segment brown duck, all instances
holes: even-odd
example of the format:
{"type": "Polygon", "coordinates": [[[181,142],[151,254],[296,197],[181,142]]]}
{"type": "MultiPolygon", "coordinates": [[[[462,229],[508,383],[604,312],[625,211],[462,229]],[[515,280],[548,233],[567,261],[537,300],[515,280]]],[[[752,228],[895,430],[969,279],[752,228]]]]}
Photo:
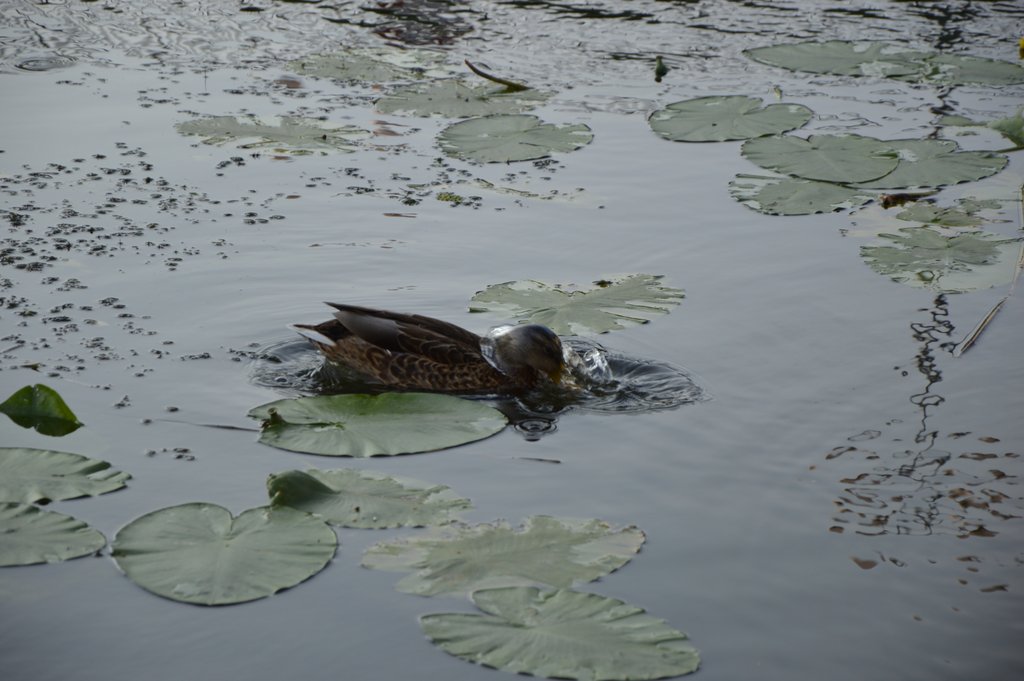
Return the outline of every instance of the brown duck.
{"type": "Polygon", "coordinates": [[[333,319],[316,325],[295,324],[292,328],[312,342],[328,360],[358,373],[370,380],[399,390],[423,390],[439,392],[513,392],[562,381],[566,367],[562,344],[558,336],[547,327],[537,324],[499,327],[481,336],[448,322],[420,315],[397,313],[344,304],[326,303],[335,309],[333,319]]]}

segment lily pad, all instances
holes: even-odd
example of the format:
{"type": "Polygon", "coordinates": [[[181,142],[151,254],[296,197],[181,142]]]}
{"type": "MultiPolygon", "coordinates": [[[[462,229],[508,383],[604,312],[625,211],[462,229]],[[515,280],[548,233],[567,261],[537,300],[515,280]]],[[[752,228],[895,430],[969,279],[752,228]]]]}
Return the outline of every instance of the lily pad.
{"type": "Polygon", "coordinates": [[[807,139],[791,136],[777,136],[752,139],[743,144],[741,152],[744,157],[763,168],[806,179],[843,183],[863,183],[883,177],[896,169],[899,160],[895,151],[888,143],[874,138],[851,134],[843,135],[812,135],[807,139]]]}
{"type": "Polygon", "coordinates": [[[1024,82],[1024,68],[1016,64],[1010,62],[959,54],[945,54],[935,53],[926,55],[923,61],[923,67],[918,74],[893,74],[900,80],[929,83],[952,86],[970,84],[990,85],[994,86],[1009,85],[1024,82]]]}
{"type": "Polygon", "coordinates": [[[58,562],[95,553],[105,546],[106,541],[102,534],[80,521],[64,514],[41,509],[31,504],[0,502],[0,566],[11,566],[58,562]]]}
{"type": "Polygon", "coordinates": [[[267,487],[274,506],[286,506],[320,516],[329,523],[346,527],[366,529],[382,529],[406,526],[415,527],[445,524],[452,521],[455,514],[472,506],[469,501],[454,494],[449,487],[403,478],[397,478],[374,472],[349,469],[290,471],[268,477],[267,487]]]}
{"type": "Polygon", "coordinates": [[[270,118],[223,116],[214,116],[178,123],[176,128],[180,134],[205,137],[204,143],[214,145],[233,143],[244,149],[270,147],[283,152],[298,154],[309,153],[313,150],[351,152],[358,148],[358,142],[371,136],[370,132],[354,126],[329,124],[319,120],[284,116],[277,118],[270,118]]]}
{"type": "Polygon", "coordinates": [[[756,61],[796,71],[833,75],[891,77],[906,81],[951,85],[975,84],[992,85],[1007,85],[1024,82],[1024,68],[1009,62],[964,55],[932,53],[905,50],[901,46],[878,42],[833,40],[822,42],[815,41],[775,45],[746,50],[745,54],[756,61]]]}
{"type": "Polygon", "coordinates": [[[532,587],[509,587],[474,591],[472,601],[484,614],[454,613],[427,614],[419,620],[427,637],[448,653],[468,661],[505,671],[542,677],[600,681],[657,679],[691,673],[700,666],[699,652],[689,642],[687,636],[661,620],[646,614],[643,609],[612,598],[567,590],[542,590],[532,587]]]}
{"type": "Polygon", "coordinates": [[[593,581],[625,565],[639,550],[645,539],[644,533],[634,526],[616,530],[601,520],[572,520],[533,515],[518,530],[503,521],[472,526],[460,523],[430,530],[428,535],[376,545],[367,550],[363,558],[362,566],[375,569],[413,572],[398,582],[398,591],[428,596],[446,593],[465,593],[483,587],[539,583],[557,587],[568,587],[576,583],[593,581]]]}
{"type": "Polygon", "coordinates": [[[473,296],[470,312],[490,312],[532,323],[544,324],[559,334],[603,333],[624,328],[629,324],[645,324],[650,316],[667,313],[685,297],[683,290],[661,285],[661,275],[635,274],[615,279],[595,282],[596,287],[588,290],[576,290],[560,285],[552,285],[532,280],[506,282],[493,285],[473,296]]]}
{"type": "Polygon", "coordinates": [[[513,114],[532,109],[548,99],[548,95],[534,90],[508,92],[505,88],[492,86],[469,86],[458,80],[448,79],[424,86],[399,90],[376,101],[378,111],[388,114],[401,113],[419,116],[441,116],[451,118],[464,118],[494,114],[513,114]]]}
{"type": "Polygon", "coordinates": [[[874,198],[870,193],[835,184],[794,178],[785,178],[740,174],[730,184],[730,193],[738,201],[757,211],[771,215],[804,215],[850,209],[863,205],[874,198]]]}
{"type": "Polygon", "coordinates": [[[508,422],[501,412],[478,402],[441,394],[401,393],[385,393],[380,395],[346,394],[278,400],[252,409],[248,416],[264,420],[259,442],[286,450],[331,456],[365,457],[423,452],[449,448],[488,437],[502,430],[508,422]]]}
{"type": "Polygon", "coordinates": [[[848,180],[863,188],[888,190],[906,188],[935,187],[977,180],[993,175],[1003,169],[1009,161],[1004,155],[985,151],[960,151],[956,143],[948,140],[916,139],[884,141],[898,154],[898,164],[892,172],[880,178],[869,181],[848,180]]]}
{"type": "Polygon", "coordinates": [[[434,77],[448,75],[453,69],[444,67],[445,55],[436,51],[407,49],[366,48],[321,55],[311,55],[289,63],[289,68],[301,74],[344,81],[359,81],[371,84],[423,78],[428,75],[434,77]]]}
{"type": "Polygon", "coordinates": [[[778,134],[801,127],[809,121],[814,112],[802,105],[777,103],[762,107],[762,100],[752,97],[737,95],[703,97],[669,104],[666,108],[655,111],[648,120],[653,131],[666,139],[687,142],[710,142],[747,139],[778,134]]]}
{"type": "Polygon", "coordinates": [[[59,451],[25,448],[0,448],[0,500],[30,503],[47,500],[63,500],[103,494],[122,488],[131,475],[112,469],[110,463],[77,454],[59,451]]]}
{"type": "Polygon", "coordinates": [[[17,391],[0,405],[0,412],[6,414],[10,419],[23,428],[33,428],[41,434],[56,437],[64,436],[76,430],[83,425],[56,391],[43,384],[38,384],[31,386],[26,386],[17,391]]]}
{"type": "Polygon", "coordinates": [[[535,116],[523,114],[511,115],[491,115],[459,122],[449,126],[439,134],[439,145],[449,155],[485,163],[502,163],[547,158],[552,152],[571,152],[589,144],[593,137],[589,127],[583,124],[565,125],[561,126],[543,123],[535,116]]]}
{"type": "Polygon", "coordinates": [[[298,584],[322,570],[334,555],[338,541],[332,529],[321,520],[294,509],[261,507],[248,510],[236,517],[222,507],[205,503],[191,503],[157,510],[134,520],[119,531],[112,545],[112,556],[127,576],[144,589],[171,600],[204,605],[224,605],[260,599],[298,584]]]}
{"type": "Polygon", "coordinates": [[[916,202],[896,215],[899,220],[939,225],[946,227],[973,227],[984,223],[985,219],[976,214],[982,210],[989,209],[998,209],[1002,206],[999,201],[993,200],[959,199],[956,207],[941,207],[929,202],[916,202]]]}
{"type": "Polygon", "coordinates": [[[924,53],[908,51],[899,46],[878,42],[832,40],[821,42],[814,41],[773,45],[745,50],[743,54],[756,61],[794,71],[847,76],[910,76],[921,73],[922,67],[920,60],[924,53]]]}
{"type": "Polygon", "coordinates": [[[1006,284],[1013,280],[1019,248],[1018,239],[1002,239],[993,233],[971,232],[947,236],[933,228],[902,228],[898,234],[883,234],[879,236],[891,244],[861,247],[861,255],[873,270],[897,282],[947,293],[966,292],[1006,284]]]}

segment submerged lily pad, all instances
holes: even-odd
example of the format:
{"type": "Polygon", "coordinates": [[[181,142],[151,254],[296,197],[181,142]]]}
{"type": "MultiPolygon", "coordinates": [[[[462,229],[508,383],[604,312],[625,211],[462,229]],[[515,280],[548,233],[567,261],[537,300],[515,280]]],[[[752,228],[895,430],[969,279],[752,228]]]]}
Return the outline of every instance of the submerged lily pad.
{"type": "Polygon", "coordinates": [[[508,587],[474,591],[472,601],[484,614],[454,613],[427,614],[420,619],[421,627],[428,638],[447,652],[468,661],[509,672],[551,678],[612,681],[657,679],[691,673],[700,666],[699,652],[689,643],[686,635],[637,607],[612,598],[567,590],[541,590],[534,587],[508,587]]]}
{"type": "Polygon", "coordinates": [[[552,285],[532,280],[506,282],[490,286],[472,297],[470,312],[490,312],[532,323],[544,324],[559,334],[603,333],[624,328],[628,324],[647,324],[651,315],[666,314],[686,296],[682,290],[661,285],[661,275],[636,274],[614,279],[595,282],[596,287],[588,290],[576,290],[560,285],[552,285]]]}
{"type": "Polygon", "coordinates": [[[445,54],[430,50],[367,48],[349,50],[330,54],[312,55],[288,63],[291,69],[302,74],[345,81],[358,81],[374,83],[416,79],[429,75],[434,77],[446,75],[453,69],[444,68],[445,54]]]}
{"type": "Polygon", "coordinates": [[[37,384],[32,386],[26,386],[17,391],[0,405],[0,413],[6,414],[10,419],[23,428],[32,428],[44,435],[58,437],[70,434],[83,425],[56,391],[43,384],[37,384]]]}
{"type": "Polygon", "coordinates": [[[176,128],[180,134],[205,137],[204,143],[214,145],[234,142],[242,149],[269,147],[296,154],[309,153],[313,150],[351,152],[358,148],[357,142],[371,137],[369,132],[354,126],[330,124],[319,120],[284,116],[274,119],[264,119],[255,117],[215,116],[178,123],[176,128]]]}
{"type": "Polygon", "coordinates": [[[77,454],[59,451],[25,448],[0,448],[0,500],[33,503],[44,500],[63,500],[103,494],[123,487],[131,475],[112,469],[108,462],[90,458],[77,454]]]}
{"type": "Polygon", "coordinates": [[[513,114],[534,108],[548,98],[547,94],[532,90],[509,92],[505,88],[493,86],[469,86],[458,80],[450,79],[419,87],[399,90],[376,101],[376,108],[383,113],[402,113],[420,116],[440,116],[452,118],[464,118],[494,114],[513,114]]]}
{"type": "Polygon", "coordinates": [[[669,104],[666,108],[655,111],[648,120],[653,131],[666,139],[687,142],[706,142],[738,140],[778,134],[801,127],[809,121],[814,112],[802,105],[777,103],[762,107],[761,99],[741,95],[703,97],[669,104]]]}
{"type": "Polygon", "coordinates": [[[513,115],[494,115],[471,119],[453,124],[444,129],[439,136],[439,145],[449,155],[485,163],[503,163],[544,158],[555,152],[571,152],[589,144],[593,137],[590,128],[583,124],[557,126],[544,123],[535,116],[523,114],[513,115]]]}
{"type": "Polygon", "coordinates": [[[445,593],[465,593],[481,587],[541,583],[556,587],[568,587],[575,583],[593,581],[625,565],[639,550],[645,539],[644,533],[634,526],[616,530],[605,522],[597,520],[578,521],[533,515],[517,530],[504,521],[473,526],[459,524],[431,530],[428,535],[379,544],[365,551],[362,564],[367,568],[413,572],[398,582],[397,589],[403,592],[429,596],[445,593]]]}
{"type": "Polygon", "coordinates": [[[971,232],[948,236],[930,228],[902,228],[898,234],[883,234],[879,236],[891,244],[861,247],[861,255],[873,270],[897,282],[947,293],[972,291],[1009,283],[1014,277],[1019,246],[1017,239],[1002,239],[993,234],[982,232],[971,232]]]}
{"type": "Polygon", "coordinates": [[[985,220],[976,214],[982,210],[989,209],[998,209],[1002,206],[999,201],[993,200],[959,199],[956,207],[941,207],[929,202],[917,202],[895,215],[900,220],[940,225],[946,227],[971,227],[981,225],[985,220]]]}
{"type": "Polygon", "coordinates": [[[892,77],[907,81],[956,85],[969,84],[1006,85],[1024,82],[1024,68],[1009,62],[962,55],[931,53],[906,50],[900,46],[879,42],[833,40],[822,42],[814,41],[767,46],[746,50],[745,54],[756,61],[794,71],[850,76],[892,77]]]}
{"type": "Polygon", "coordinates": [[[127,576],[144,589],[172,600],[203,605],[225,605],[263,598],[300,583],[322,570],[334,555],[338,541],[332,529],[321,520],[302,512],[287,508],[272,509],[265,507],[250,509],[235,517],[228,510],[212,504],[191,503],[155,511],[134,520],[119,531],[112,545],[112,556],[127,576]]]}
{"type": "Polygon", "coordinates": [[[40,509],[35,505],[10,502],[0,502],[0,566],[10,566],[57,562],[94,553],[105,547],[106,541],[102,534],[80,521],[64,514],[40,509]]]}
{"type": "Polygon", "coordinates": [[[385,393],[380,395],[346,394],[278,400],[252,409],[248,416],[264,420],[259,442],[286,450],[331,456],[365,457],[423,452],[449,448],[491,436],[504,428],[508,420],[499,411],[477,402],[443,394],[385,393]]]}
{"type": "Polygon", "coordinates": [[[874,138],[851,134],[841,135],[812,135],[807,139],[791,136],[763,137],[749,140],[742,145],[742,156],[764,168],[804,179],[843,183],[863,183],[883,177],[896,169],[899,160],[895,151],[888,143],[874,138]]]}
{"type": "Polygon", "coordinates": [[[855,208],[872,200],[873,195],[867,192],[830,183],[793,178],[786,178],[740,174],[730,184],[730,193],[737,201],[760,212],[771,215],[803,215],[828,212],[855,208]]]}
{"type": "Polygon", "coordinates": [[[380,473],[350,469],[290,471],[268,477],[267,487],[274,506],[282,505],[317,515],[329,523],[346,527],[366,529],[381,529],[405,526],[416,527],[445,524],[452,521],[455,514],[471,506],[469,501],[454,494],[449,487],[403,478],[390,477],[380,473]]]}
{"type": "Polygon", "coordinates": [[[982,179],[998,172],[1006,166],[1008,159],[1002,154],[984,151],[960,151],[956,143],[948,140],[907,140],[891,140],[883,142],[898,153],[898,164],[892,172],[880,178],[868,181],[847,180],[867,189],[891,189],[935,187],[982,179]]]}

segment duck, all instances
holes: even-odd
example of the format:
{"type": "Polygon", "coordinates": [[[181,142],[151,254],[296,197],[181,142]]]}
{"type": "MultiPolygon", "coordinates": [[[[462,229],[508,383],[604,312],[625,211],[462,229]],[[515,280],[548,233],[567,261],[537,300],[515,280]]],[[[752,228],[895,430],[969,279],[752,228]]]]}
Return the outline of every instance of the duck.
{"type": "Polygon", "coordinates": [[[515,393],[552,385],[561,385],[568,376],[565,351],[558,335],[548,327],[538,324],[509,325],[497,327],[482,336],[454,324],[427,316],[394,312],[347,304],[325,303],[333,309],[333,319],[317,324],[292,324],[291,328],[309,340],[330,363],[353,372],[370,381],[395,390],[453,393],[515,393]]]}

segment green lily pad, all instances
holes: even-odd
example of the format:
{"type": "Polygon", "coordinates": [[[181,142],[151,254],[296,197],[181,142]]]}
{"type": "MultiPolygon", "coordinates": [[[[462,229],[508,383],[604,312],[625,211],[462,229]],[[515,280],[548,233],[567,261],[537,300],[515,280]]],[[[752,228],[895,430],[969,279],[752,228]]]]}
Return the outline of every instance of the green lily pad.
{"type": "Polygon", "coordinates": [[[982,122],[957,115],[947,115],[941,116],[936,120],[937,125],[956,127],[987,127],[998,132],[1005,138],[1014,144],[1015,150],[1024,147],[1024,107],[1014,115],[1008,117],[987,122],[982,122]]]}
{"type": "Polygon", "coordinates": [[[861,256],[873,270],[897,282],[947,293],[967,292],[1006,284],[1012,281],[1015,274],[1019,247],[1017,239],[1000,239],[998,235],[982,232],[971,232],[948,236],[930,228],[902,228],[898,234],[883,234],[879,236],[890,244],[861,247],[861,256]]]}
{"type": "Polygon", "coordinates": [[[976,214],[982,210],[989,209],[995,210],[1001,208],[1001,202],[994,200],[959,199],[956,207],[941,207],[929,202],[916,202],[896,215],[899,220],[939,225],[946,227],[973,227],[984,223],[985,219],[976,214]]]}
{"type": "Polygon", "coordinates": [[[282,152],[295,154],[312,153],[310,150],[352,152],[358,148],[358,142],[370,137],[370,132],[354,126],[329,124],[319,120],[284,116],[264,119],[255,117],[215,116],[178,123],[176,128],[180,134],[205,137],[204,143],[214,145],[233,143],[244,149],[270,147],[282,152]]]}
{"type": "Polygon", "coordinates": [[[64,500],[107,493],[124,487],[131,475],[113,469],[107,462],[68,452],[26,448],[0,448],[0,500],[30,503],[46,500],[64,500]]]}
{"type": "Polygon", "coordinates": [[[403,592],[429,596],[445,593],[465,593],[483,587],[541,583],[556,587],[568,587],[576,583],[593,581],[625,565],[639,550],[645,539],[644,533],[634,526],[616,530],[603,521],[558,519],[546,516],[532,516],[517,530],[504,521],[472,526],[459,523],[429,530],[427,535],[375,545],[365,552],[362,563],[365,568],[413,572],[398,582],[397,589],[403,592]]]}
{"type": "Polygon", "coordinates": [[[456,496],[449,487],[405,478],[397,478],[374,472],[349,469],[290,471],[268,477],[267,487],[274,506],[286,506],[320,516],[329,523],[346,527],[365,529],[381,529],[399,527],[417,527],[448,524],[458,512],[471,507],[469,500],[456,496]]]}
{"type": "Polygon", "coordinates": [[[1002,154],[984,151],[960,151],[956,143],[948,140],[908,140],[892,140],[883,142],[898,153],[898,163],[895,169],[885,176],[869,181],[848,180],[863,188],[888,190],[905,188],[936,187],[981,179],[997,173],[1007,165],[1008,159],[1002,154]]]}
{"type": "Polygon", "coordinates": [[[376,101],[378,111],[388,114],[401,113],[419,116],[441,116],[451,118],[464,118],[494,114],[512,114],[532,109],[547,100],[549,95],[533,90],[509,92],[504,87],[486,86],[471,87],[458,80],[449,79],[422,86],[397,91],[376,101]]]}
{"type": "Polygon", "coordinates": [[[371,48],[363,48],[322,55],[312,55],[288,63],[289,68],[300,74],[351,82],[378,83],[417,79],[427,76],[436,77],[447,75],[453,70],[444,66],[445,54],[429,50],[371,48]]]}
{"type": "Polygon", "coordinates": [[[571,152],[589,144],[593,137],[589,127],[581,124],[559,126],[543,123],[535,116],[523,114],[511,115],[491,115],[459,122],[448,126],[439,134],[439,145],[447,154],[464,159],[487,163],[501,163],[547,158],[552,152],[571,152]]]}
{"type": "Polygon", "coordinates": [[[951,86],[974,84],[998,86],[1015,84],[1024,82],[1024,68],[1016,64],[1010,62],[959,54],[942,54],[937,53],[924,55],[922,70],[916,74],[892,74],[900,80],[928,83],[951,86]]]}
{"type": "Polygon", "coordinates": [[[762,213],[773,215],[804,215],[850,209],[863,205],[875,197],[870,193],[835,184],[801,179],[739,174],[730,184],[730,193],[739,202],[762,213]]]}
{"type": "Polygon", "coordinates": [[[873,42],[832,40],[823,42],[814,41],[773,45],[745,50],[743,54],[756,61],[794,71],[847,76],[912,76],[922,71],[921,58],[924,53],[908,51],[901,47],[885,43],[873,42]]]}
{"type": "Polygon", "coordinates": [[[264,420],[259,442],[286,450],[331,456],[365,457],[423,452],[449,448],[488,437],[502,430],[508,422],[501,412],[478,402],[443,394],[385,393],[378,395],[348,394],[283,399],[256,407],[249,412],[250,417],[264,420]]]}
{"type": "Polygon", "coordinates": [[[811,119],[813,112],[803,105],[778,103],[762,107],[762,100],[752,97],[737,95],[703,97],[669,104],[666,108],[655,111],[648,120],[653,131],[666,139],[687,142],[710,142],[747,139],[778,134],[801,127],[811,119]]]}
{"type": "Polygon", "coordinates": [[[56,391],[43,384],[38,384],[31,386],[26,386],[17,391],[0,405],[0,412],[6,414],[10,419],[23,428],[33,428],[41,434],[56,437],[64,436],[76,430],[83,425],[56,391]]]}
{"type": "Polygon", "coordinates": [[[492,285],[472,297],[470,312],[491,312],[506,317],[515,317],[521,321],[546,325],[559,334],[603,333],[624,328],[629,324],[645,324],[650,316],[668,313],[685,295],[682,290],[661,285],[661,275],[635,274],[615,279],[595,282],[596,287],[588,290],[577,290],[561,285],[552,285],[532,280],[515,281],[492,285]]]}
{"type": "Polygon", "coordinates": [[[970,56],[908,51],[897,45],[879,42],[833,40],[822,42],[815,41],[775,45],[746,50],[745,54],[756,61],[794,71],[850,76],[892,77],[900,80],[953,86],[966,84],[1007,85],[1024,82],[1024,67],[1009,62],[970,56]]]}
{"type": "Polygon", "coordinates": [[[35,505],[10,502],[0,502],[0,566],[11,566],[58,562],[95,553],[107,544],[102,534],[82,522],[64,514],[40,509],[35,505]]]}
{"type": "Polygon", "coordinates": [[[144,589],[169,599],[200,605],[224,605],[255,600],[299,584],[322,570],[333,557],[338,542],[333,530],[321,520],[294,509],[261,507],[247,510],[236,517],[222,507],[205,503],[190,503],[154,511],[134,520],[119,531],[112,545],[112,556],[128,577],[144,589]]]}
{"type": "Polygon", "coordinates": [[[484,614],[454,613],[427,614],[420,619],[421,627],[428,638],[448,653],[468,661],[509,672],[542,677],[591,681],[633,681],[678,676],[696,671],[700,663],[699,653],[689,642],[687,636],[661,620],[646,614],[643,609],[612,598],[567,590],[542,590],[532,587],[508,587],[474,591],[472,601],[484,614]]]}
{"type": "Polygon", "coordinates": [[[899,160],[895,151],[889,144],[877,139],[858,135],[849,134],[845,135],[812,135],[806,139],[790,136],[778,136],[750,139],[742,145],[741,153],[744,157],[763,168],[809,180],[844,183],[864,183],[887,175],[897,168],[899,160]]]}

